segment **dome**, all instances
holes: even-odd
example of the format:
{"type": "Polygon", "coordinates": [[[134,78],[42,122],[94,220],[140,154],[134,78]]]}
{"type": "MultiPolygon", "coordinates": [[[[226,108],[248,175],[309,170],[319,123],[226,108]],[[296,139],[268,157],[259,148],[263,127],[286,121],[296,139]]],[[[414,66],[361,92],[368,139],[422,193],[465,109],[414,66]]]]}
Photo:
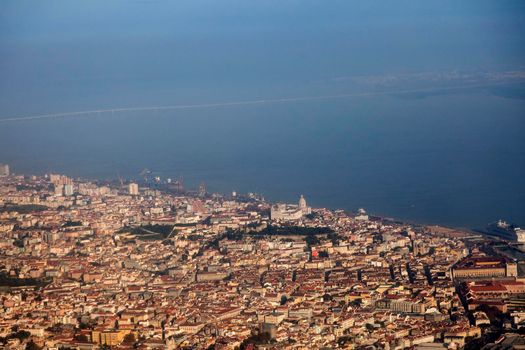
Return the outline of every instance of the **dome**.
{"type": "Polygon", "coordinates": [[[305,199],[303,195],[301,195],[299,202],[299,207],[302,208],[306,208],[307,206],[306,200],[305,199]]]}

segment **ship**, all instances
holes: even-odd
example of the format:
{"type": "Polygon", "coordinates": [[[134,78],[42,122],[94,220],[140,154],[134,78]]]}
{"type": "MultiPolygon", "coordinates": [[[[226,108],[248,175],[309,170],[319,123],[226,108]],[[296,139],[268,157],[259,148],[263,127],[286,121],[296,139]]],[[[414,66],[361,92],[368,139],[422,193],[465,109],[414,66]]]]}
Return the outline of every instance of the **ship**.
{"type": "Polygon", "coordinates": [[[497,220],[499,221],[489,224],[483,232],[484,233],[489,235],[494,236],[507,240],[512,241],[516,241],[520,243],[525,243],[525,230],[520,229],[517,225],[508,223],[502,220],[497,220]]]}

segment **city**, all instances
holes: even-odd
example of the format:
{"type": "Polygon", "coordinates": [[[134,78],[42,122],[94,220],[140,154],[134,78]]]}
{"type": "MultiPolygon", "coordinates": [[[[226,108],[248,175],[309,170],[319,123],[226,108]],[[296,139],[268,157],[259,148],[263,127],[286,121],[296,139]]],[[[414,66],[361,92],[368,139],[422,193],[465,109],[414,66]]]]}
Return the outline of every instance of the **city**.
{"type": "Polygon", "coordinates": [[[516,228],[517,242],[444,227],[409,224],[376,217],[361,209],[354,213],[307,206],[307,195],[298,195],[298,204],[270,203],[254,193],[224,195],[207,193],[204,183],[195,191],[186,191],[177,180],[163,188],[124,180],[114,183],[73,178],[62,175],[29,176],[11,174],[8,165],[1,165],[0,171],[0,347],[8,349],[285,349],[476,349],[504,349],[525,345],[525,270],[520,257],[523,230],[516,228]]]}
{"type": "Polygon", "coordinates": [[[1,0],[0,11],[0,350],[525,350],[525,0],[405,0],[387,1],[327,0],[259,1],[233,0],[116,0],[1,0]]]}

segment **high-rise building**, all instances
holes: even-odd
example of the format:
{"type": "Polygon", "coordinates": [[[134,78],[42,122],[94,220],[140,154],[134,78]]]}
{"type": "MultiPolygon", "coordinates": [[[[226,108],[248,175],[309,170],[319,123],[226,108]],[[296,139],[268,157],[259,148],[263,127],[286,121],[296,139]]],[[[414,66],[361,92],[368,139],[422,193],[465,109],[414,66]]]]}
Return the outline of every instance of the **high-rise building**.
{"type": "Polygon", "coordinates": [[[54,174],[50,174],[49,177],[50,180],[53,184],[58,185],[65,185],[69,184],[71,185],[73,184],[73,180],[64,175],[54,174]]]}
{"type": "Polygon", "coordinates": [[[63,186],[64,190],[64,195],[67,196],[72,196],[74,192],[73,187],[73,185],[71,184],[67,184],[63,186]]]}
{"type": "Polygon", "coordinates": [[[49,178],[50,182],[55,183],[59,183],[61,176],[62,175],[54,174],[49,174],[49,178]]]}
{"type": "Polygon", "coordinates": [[[0,176],[9,176],[10,174],[10,172],[9,165],[5,164],[0,164],[0,176]]]}
{"type": "Polygon", "coordinates": [[[134,183],[130,183],[128,186],[128,190],[130,195],[139,195],[139,189],[138,184],[134,183]]]}

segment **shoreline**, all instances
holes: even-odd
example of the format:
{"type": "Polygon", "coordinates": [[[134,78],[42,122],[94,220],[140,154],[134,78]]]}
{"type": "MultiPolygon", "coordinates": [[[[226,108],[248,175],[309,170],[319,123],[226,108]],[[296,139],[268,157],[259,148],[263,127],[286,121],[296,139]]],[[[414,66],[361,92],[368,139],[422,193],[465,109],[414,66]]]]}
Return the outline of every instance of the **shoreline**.
{"type": "MultiPolygon", "coordinates": [[[[485,227],[470,227],[451,225],[445,223],[422,221],[389,216],[388,214],[376,214],[372,211],[370,212],[365,208],[370,216],[374,217],[386,222],[391,221],[391,222],[403,225],[409,225],[429,228],[433,227],[447,230],[479,235],[480,234],[486,237],[498,237],[485,232],[484,233],[485,227]]],[[[89,182],[111,186],[118,186],[120,180],[118,177],[114,178],[99,178],[95,177],[91,178],[79,177],[74,177],[74,181],[89,182]]],[[[137,182],[140,186],[144,186],[153,189],[157,189],[162,191],[166,191],[166,183],[161,183],[160,188],[153,183],[147,182],[139,178],[124,178],[124,182],[137,182]]],[[[333,211],[343,210],[345,213],[356,214],[357,209],[347,209],[339,207],[328,206],[317,207],[314,209],[327,209],[333,211]]],[[[45,173],[36,175],[16,174],[10,174],[15,177],[18,176],[29,177],[33,176],[43,177],[52,173],[45,173]]],[[[223,192],[216,192],[214,193],[226,198],[230,195],[223,192]]],[[[268,204],[282,203],[282,201],[272,201],[264,199],[268,204]]],[[[192,194],[198,190],[193,188],[184,193],[187,194],[192,194]]],[[[252,192],[259,196],[261,194],[252,192]]],[[[501,240],[506,238],[499,237],[501,240]]],[[[157,174],[156,172],[152,172],[152,174],[157,174]]],[[[486,225],[491,224],[488,221],[486,225]]],[[[264,194],[260,196],[264,198],[264,194]]]]}

